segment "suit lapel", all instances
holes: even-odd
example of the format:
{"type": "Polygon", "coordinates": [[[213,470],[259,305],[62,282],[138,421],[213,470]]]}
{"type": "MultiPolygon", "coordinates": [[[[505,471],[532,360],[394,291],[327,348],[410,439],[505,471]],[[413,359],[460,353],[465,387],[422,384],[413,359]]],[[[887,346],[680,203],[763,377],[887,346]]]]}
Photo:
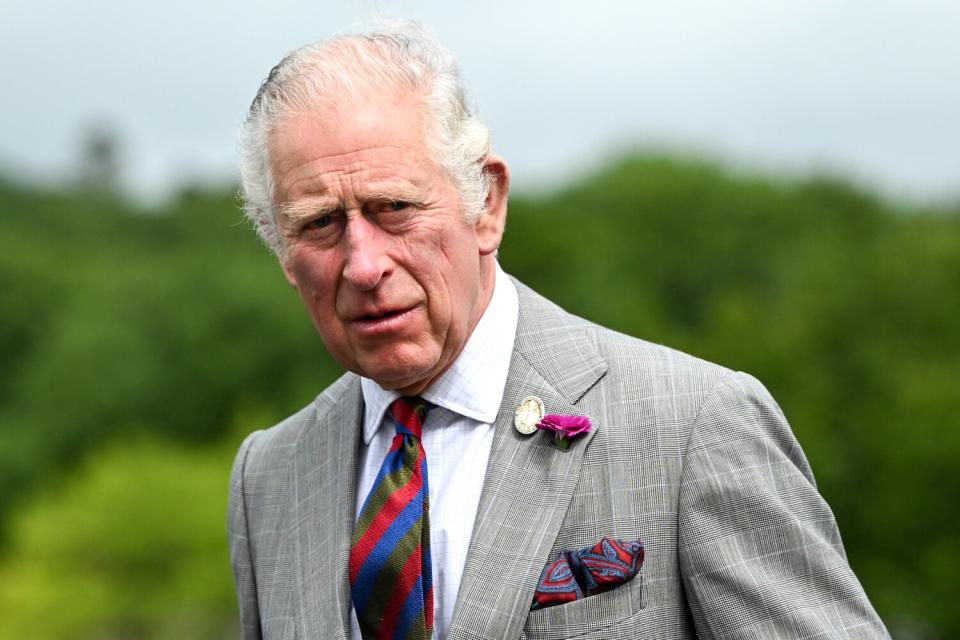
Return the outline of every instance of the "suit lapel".
{"type": "Polygon", "coordinates": [[[300,610],[295,614],[300,623],[299,636],[305,638],[348,638],[351,602],[348,575],[349,547],[354,524],[355,486],[358,436],[363,405],[359,382],[355,376],[347,376],[317,400],[317,423],[305,432],[294,453],[293,490],[295,504],[294,527],[298,531],[294,563],[300,576],[301,593],[294,596],[300,610]],[[336,618],[329,615],[330,611],[337,611],[336,618]]]}
{"type": "Polygon", "coordinates": [[[449,638],[518,638],[529,611],[535,586],[556,538],[579,477],[584,452],[600,425],[591,415],[593,430],[574,441],[568,451],[558,450],[542,432],[522,436],[513,426],[514,410],[526,396],[533,395],[543,400],[547,414],[579,415],[575,403],[605,373],[606,365],[575,319],[517,282],[520,299],[520,316],[511,367],[496,425],[494,438],[468,556],[450,630],[449,638]]]}

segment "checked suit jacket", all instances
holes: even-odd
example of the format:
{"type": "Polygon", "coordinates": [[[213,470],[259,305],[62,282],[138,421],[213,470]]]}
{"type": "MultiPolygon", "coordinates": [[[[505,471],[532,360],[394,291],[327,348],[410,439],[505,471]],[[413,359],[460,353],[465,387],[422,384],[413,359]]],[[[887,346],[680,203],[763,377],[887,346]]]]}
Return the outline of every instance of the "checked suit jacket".
{"type": "MultiPolygon", "coordinates": [[[[889,637],[847,562],[833,515],[818,493],[808,463],[776,403],[755,379],[669,349],[610,331],[569,314],[519,283],[520,314],[514,350],[449,638],[503,640],[731,638],[781,639],[889,637]],[[564,605],[530,611],[541,569],[562,550],[591,546],[604,536],[644,541],[646,555],[640,576],[616,589],[564,605]],[[594,428],[562,451],[544,433],[523,436],[512,427],[515,408],[530,394],[541,398],[549,414],[588,415],[594,428]]],[[[252,433],[241,446],[232,473],[228,524],[231,556],[245,640],[349,639],[348,555],[354,522],[355,482],[363,404],[358,376],[347,373],[304,409],[269,430],[252,433]]]]}

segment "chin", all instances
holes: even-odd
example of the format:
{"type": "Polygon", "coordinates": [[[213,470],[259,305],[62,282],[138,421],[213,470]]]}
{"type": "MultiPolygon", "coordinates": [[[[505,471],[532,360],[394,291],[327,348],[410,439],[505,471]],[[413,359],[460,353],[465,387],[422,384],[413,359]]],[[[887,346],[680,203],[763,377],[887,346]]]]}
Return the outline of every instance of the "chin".
{"type": "Polygon", "coordinates": [[[422,391],[418,386],[431,379],[437,370],[437,359],[431,358],[423,358],[424,354],[421,349],[419,359],[403,358],[401,354],[395,354],[391,357],[378,357],[376,362],[358,362],[358,366],[352,370],[360,375],[374,380],[383,388],[396,390],[413,389],[417,392],[422,391]]]}

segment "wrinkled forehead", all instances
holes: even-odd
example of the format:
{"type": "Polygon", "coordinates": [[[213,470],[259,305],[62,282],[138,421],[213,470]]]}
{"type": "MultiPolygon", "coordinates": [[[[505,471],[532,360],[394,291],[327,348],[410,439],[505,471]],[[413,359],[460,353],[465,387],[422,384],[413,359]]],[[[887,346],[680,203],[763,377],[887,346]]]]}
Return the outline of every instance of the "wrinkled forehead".
{"type": "Polygon", "coordinates": [[[383,146],[396,146],[406,148],[412,155],[426,150],[427,127],[421,95],[408,89],[372,89],[368,91],[344,96],[336,100],[325,101],[293,110],[279,118],[271,128],[268,140],[271,158],[276,158],[295,146],[309,143],[328,147],[330,153],[347,153],[352,150],[383,146]]]}

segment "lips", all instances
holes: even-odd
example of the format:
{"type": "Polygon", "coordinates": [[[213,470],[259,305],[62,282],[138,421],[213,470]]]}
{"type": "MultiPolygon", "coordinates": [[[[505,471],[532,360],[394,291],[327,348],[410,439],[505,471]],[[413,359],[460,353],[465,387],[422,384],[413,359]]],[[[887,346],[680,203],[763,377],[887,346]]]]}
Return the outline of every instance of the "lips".
{"type": "Polygon", "coordinates": [[[350,326],[358,333],[365,336],[373,336],[390,333],[400,330],[422,310],[422,305],[415,305],[411,307],[401,308],[368,310],[364,313],[356,315],[350,322],[350,326]]]}
{"type": "Polygon", "coordinates": [[[371,321],[394,317],[409,309],[397,309],[395,310],[389,310],[366,313],[354,319],[356,320],[361,321],[371,321]]]}

